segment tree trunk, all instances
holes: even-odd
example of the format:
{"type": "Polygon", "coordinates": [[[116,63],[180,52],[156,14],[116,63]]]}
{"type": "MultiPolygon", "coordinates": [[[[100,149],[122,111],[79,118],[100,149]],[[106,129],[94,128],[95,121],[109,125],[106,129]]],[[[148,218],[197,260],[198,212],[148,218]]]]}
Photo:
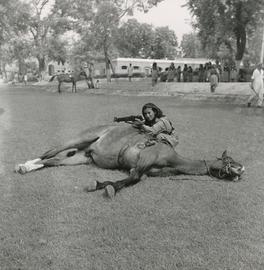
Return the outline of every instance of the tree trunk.
{"type": "Polygon", "coordinates": [[[237,72],[237,78],[238,80],[239,76],[240,65],[242,61],[245,50],[246,44],[246,33],[245,26],[243,25],[239,27],[236,32],[236,42],[237,50],[235,59],[237,72]]]}
{"type": "Polygon", "coordinates": [[[19,74],[24,74],[25,73],[26,65],[25,60],[20,58],[19,57],[18,62],[19,74]]]}
{"type": "Polygon", "coordinates": [[[1,68],[2,72],[4,76],[5,81],[7,78],[6,68],[4,67],[6,67],[6,63],[2,63],[1,68]]]}
{"type": "Polygon", "coordinates": [[[106,53],[105,54],[106,71],[106,74],[107,82],[111,82],[111,78],[110,67],[110,62],[108,58],[106,53]]]}
{"type": "Polygon", "coordinates": [[[45,69],[45,57],[43,56],[38,56],[37,59],[38,59],[39,67],[39,75],[41,81],[43,78],[44,73],[45,69]]]}
{"type": "Polygon", "coordinates": [[[244,27],[242,26],[237,30],[236,35],[236,46],[237,48],[236,57],[237,62],[238,60],[242,61],[245,49],[246,43],[246,32],[244,27]]]}

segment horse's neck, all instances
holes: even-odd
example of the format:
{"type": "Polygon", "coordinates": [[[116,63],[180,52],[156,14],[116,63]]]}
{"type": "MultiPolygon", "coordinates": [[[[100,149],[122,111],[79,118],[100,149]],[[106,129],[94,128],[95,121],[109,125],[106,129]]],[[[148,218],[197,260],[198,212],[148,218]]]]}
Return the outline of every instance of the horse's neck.
{"type": "Polygon", "coordinates": [[[177,155],[175,159],[175,167],[177,170],[178,171],[184,174],[197,175],[205,175],[209,174],[209,169],[210,167],[213,163],[213,161],[203,160],[193,160],[182,157],[178,155],[177,155]]]}

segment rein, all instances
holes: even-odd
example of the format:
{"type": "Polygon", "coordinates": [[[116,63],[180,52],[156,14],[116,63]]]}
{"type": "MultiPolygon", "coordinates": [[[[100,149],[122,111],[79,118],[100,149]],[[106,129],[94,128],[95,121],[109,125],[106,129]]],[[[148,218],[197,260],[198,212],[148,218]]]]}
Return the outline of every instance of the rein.
{"type": "Polygon", "coordinates": [[[207,170],[209,176],[212,177],[213,177],[210,171],[210,169],[207,164],[206,161],[207,160],[203,160],[205,164],[205,166],[207,170]]]}

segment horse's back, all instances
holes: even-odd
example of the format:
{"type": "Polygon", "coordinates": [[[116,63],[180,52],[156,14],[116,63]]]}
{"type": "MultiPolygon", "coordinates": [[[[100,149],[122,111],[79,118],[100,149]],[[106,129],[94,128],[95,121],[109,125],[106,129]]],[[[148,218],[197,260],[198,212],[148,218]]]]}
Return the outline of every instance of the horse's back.
{"type": "MultiPolygon", "coordinates": [[[[128,146],[133,145],[140,141],[146,141],[145,135],[139,133],[139,131],[131,126],[121,125],[119,126],[106,126],[96,127],[94,135],[98,135],[98,139],[93,143],[91,145],[87,150],[92,156],[94,161],[99,167],[106,168],[116,168],[120,167],[119,157],[121,150],[128,146]]],[[[81,135],[84,136],[85,132],[81,135]]]]}
{"type": "Polygon", "coordinates": [[[60,74],[57,76],[57,80],[60,82],[72,82],[72,77],[68,74],[60,74]]]}

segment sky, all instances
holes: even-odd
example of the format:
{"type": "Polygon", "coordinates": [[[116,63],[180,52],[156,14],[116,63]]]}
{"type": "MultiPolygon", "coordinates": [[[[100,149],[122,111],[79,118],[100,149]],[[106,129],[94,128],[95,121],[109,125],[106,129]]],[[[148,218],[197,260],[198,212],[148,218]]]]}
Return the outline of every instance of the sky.
{"type": "Polygon", "coordinates": [[[191,26],[191,22],[192,18],[190,12],[186,7],[181,7],[187,2],[184,0],[164,0],[155,7],[152,8],[146,13],[136,11],[133,17],[142,23],[147,23],[151,24],[156,27],[161,26],[167,26],[174,31],[177,37],[179,44],[183,34],[192,32],[193,30],[191,26]]]}
{"type": "MultiPolygon", "coordinates": [[[[191,26],[191,22],[192,18],[189,10],[185,7],[183,7],[187,0],[164,0],[156,6],[151,8],[147,13],[136,11],[135,10],[133,18],[137,19],[139,22],[151,24],[155,27],[163,26],[167,26],[174,31],[177,37],[178,43],[180,44],[183,34],[192,32],[193,30],[191,26]]],[[[55,1],[54,0],[50,0],[50,4],[55,1]]],[[[47,10],[51,9],[48,5],[47,10]]],[[[126,18],[131,18],[130,16],[126,18]]]]}

